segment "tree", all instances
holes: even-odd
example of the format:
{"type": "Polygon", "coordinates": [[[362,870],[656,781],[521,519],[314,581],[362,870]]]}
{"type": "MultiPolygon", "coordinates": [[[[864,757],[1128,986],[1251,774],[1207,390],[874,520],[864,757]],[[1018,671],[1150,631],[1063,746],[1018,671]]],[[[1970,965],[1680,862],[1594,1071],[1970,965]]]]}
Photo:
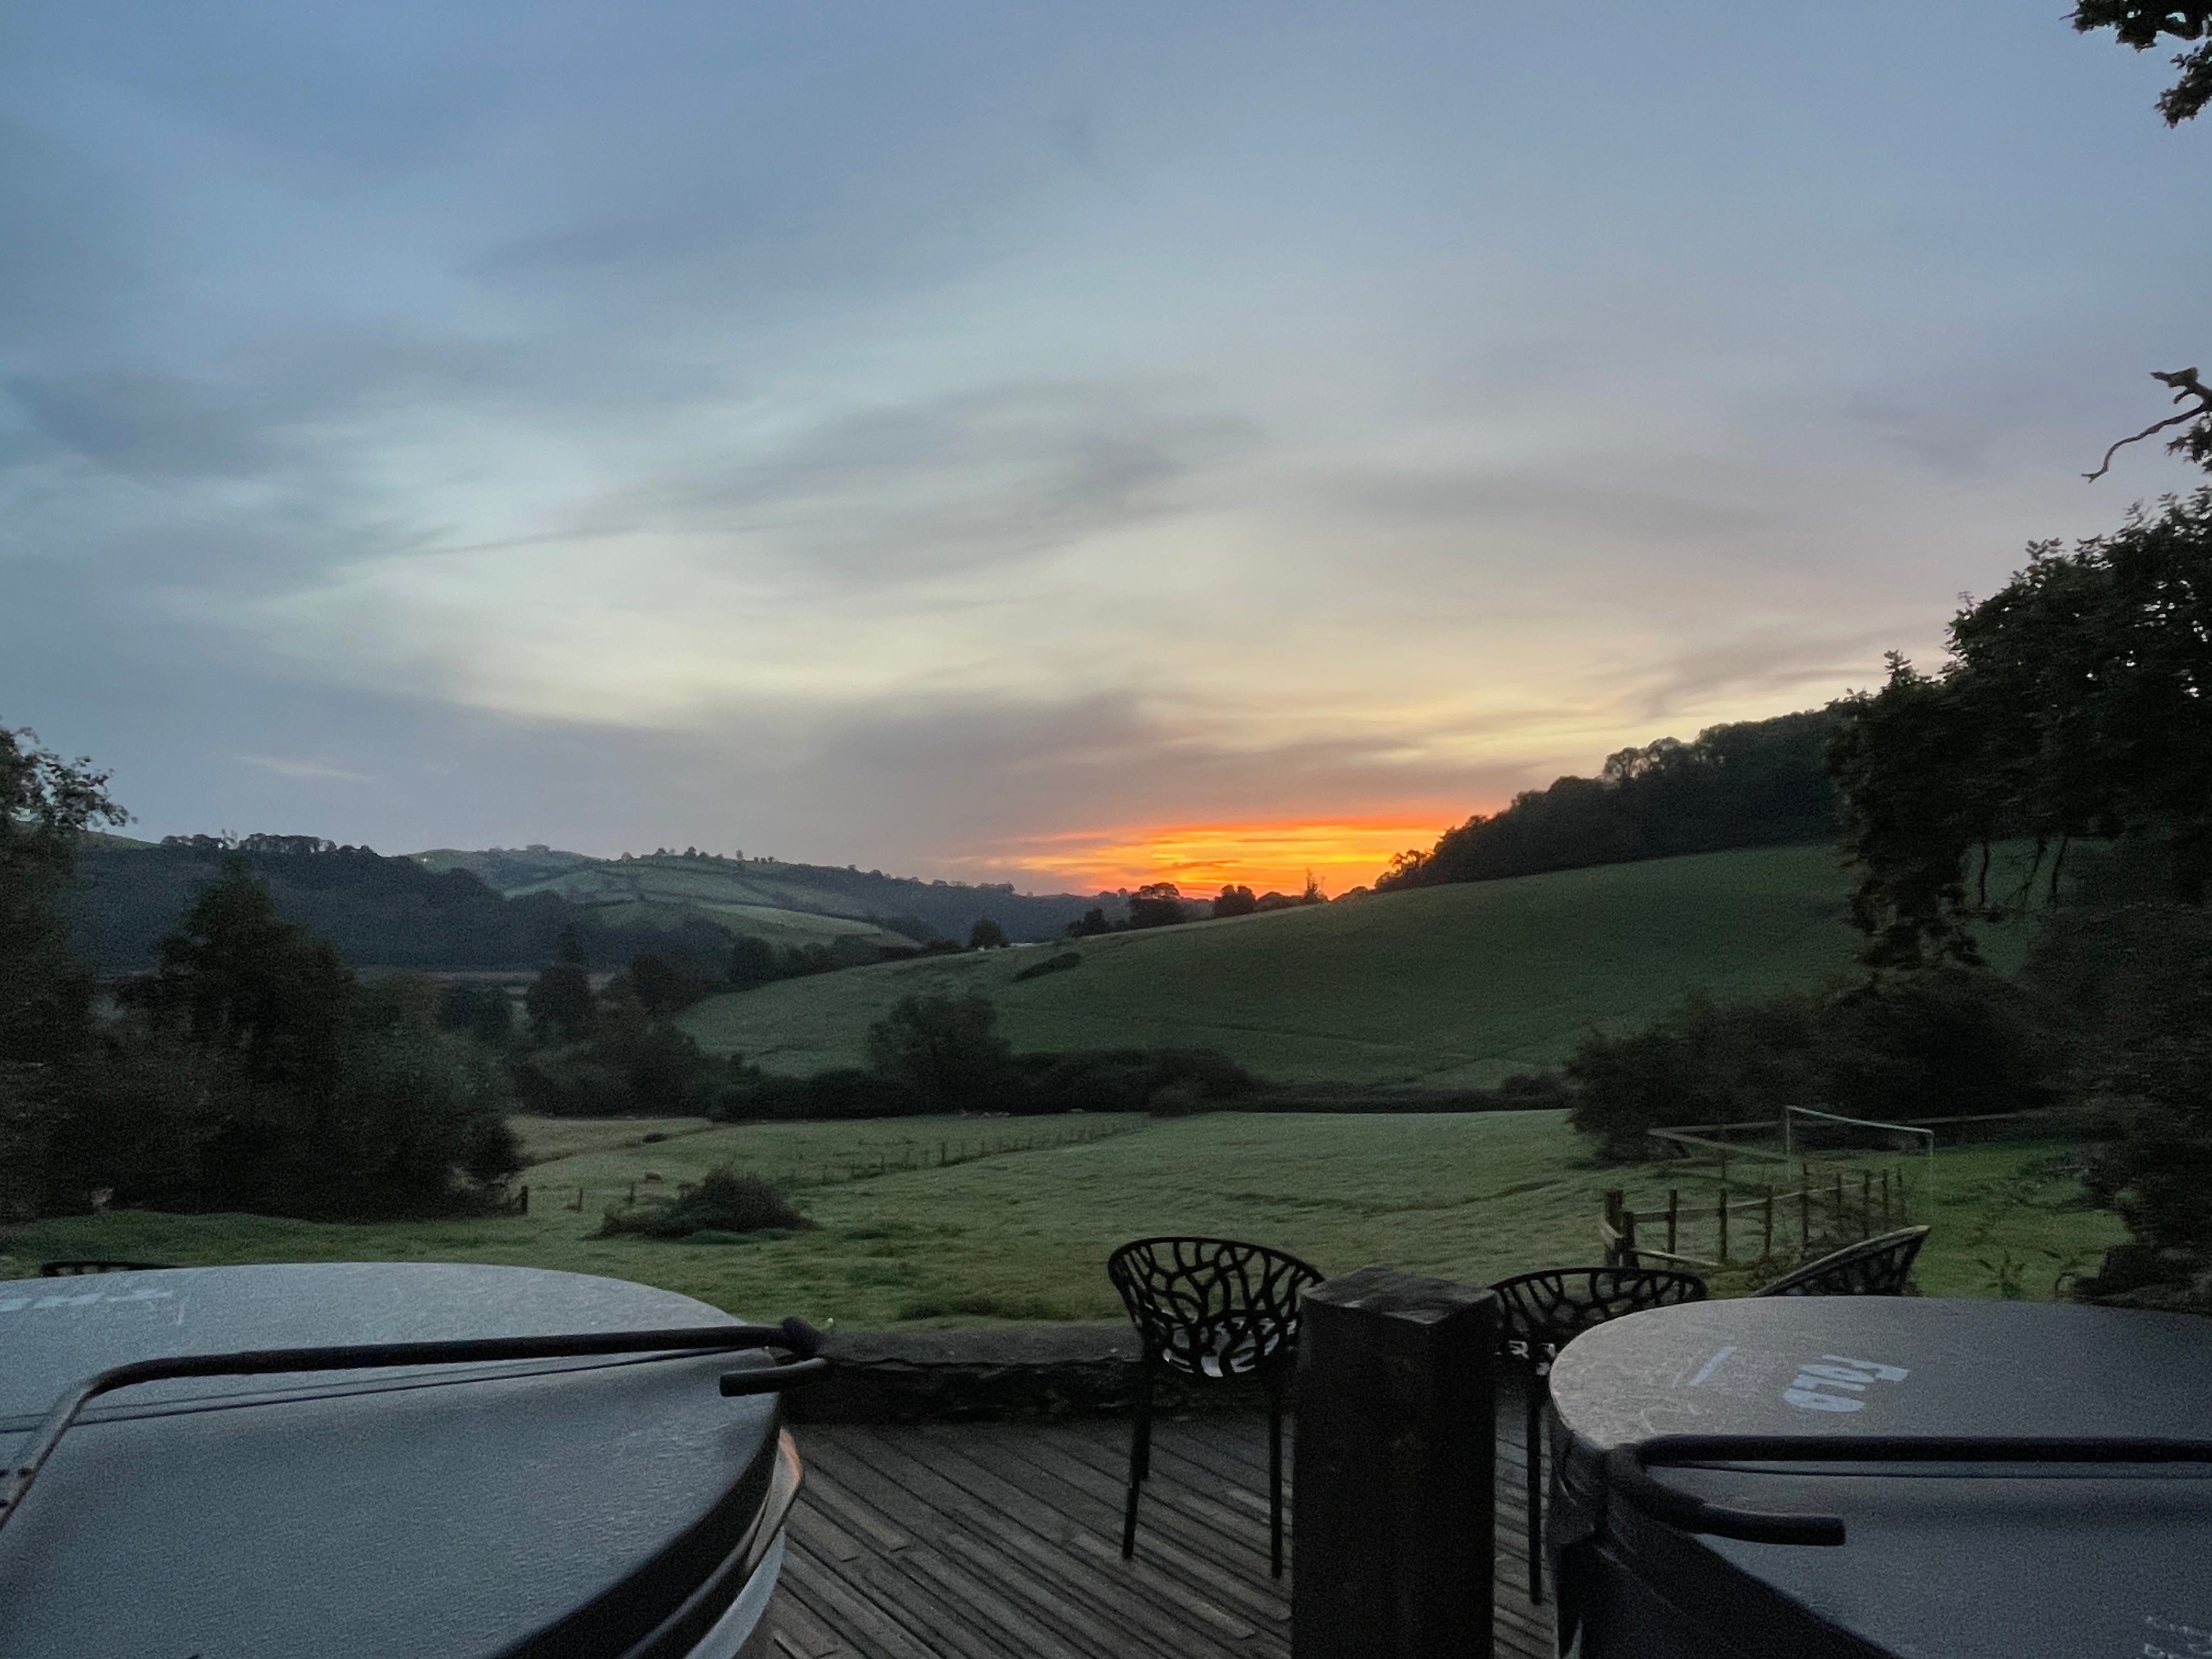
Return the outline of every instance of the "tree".
{"type": "Polygon", "coordinates": [[[542,1040],[579,1040],[589,1032],[595,1018],[596,1003],[587,972],[580,963],[562,959],[544,968],[526,993],[526,1010],[533,1032],[542,1040]]]}
{"type": "MultiPolygon", "coordinates": [[[[2071,17],[2077,32],[2113,29],[2119,42],[2141,52],[2165,40],[2205,43],[2172,58],[2180,75],[2159,99],[2157,106],[2169,127],[2196,118],[2212,95],[2212,0],[2080,0],[2071,17]]],[[[2167,447],[2202,465],[2212,466],[2212,392],[2193,368],[2154,373],[2154,377],[2172,389],[2175,404],[2195,403],[2112,445],[2091,480],[2104,476],[2118,449],[2179,424],[2186,428],[2167,447]]]]}
{"type": "Polygon", "coordinates": [[[246,1086],[310,1098],[326,1097],[335,1086],[349,1002],[356,981],[327,941],[279,917],[270,893],[240,858],[233,857],[218,879],[200,893],[176,931],[161,941],[159,969],[147,991],[155,1008],[181,1021],[191,1042],[235,1058],[246,1086]]]}
{"type": "Polygon", "coordinates": [[[69,949],[64,907],[82,836],[95,824],[126,823],[128,817],[106,794],[107,773],[94,771],[86,757],[70,761],[38,747],[34,732],[0,727],[0,1063],[45,1061],[72,1051],[83,1042],[92,983],[74,960],[69,949]]]}
{"type": "Polygon", "coordinates": [[[1165,881],[1143,884],[1127,897],[1128,927],[1134,930],[1180,924],[1187,919],[1177,885],[1165,881]]]}
{"type": "Polygon", "coordinates": [[[672,956],[647,953],[634,957],[625,977],[628,988],[648,1015],[654,1019],[666,1018],[696,1002],[713,988],[687,957],[679,953],[672,956]]]}
{"type": "Polygon", "coordinates": [[[727,973],[729,983],[735,990],[747,990],[774,981],[784,976],[782,966],[772,945],[755,936],[745,935],[738,937],[731,946],[727,973]]]}
{"type": "Polygon", "coordinates": [[[994,920],[986,917],[976,920],[971,927],[967,946],[970,951],[1006,948],[1010,942],[1003,927],[994,920]]]}
{"type": "Polygon", "coordinates": [[[1216,918],[1240,916],[1254,914],[1257,907],[1256,900],[1251,889],[1244,884],[1224,884],[1212,903],[1212,915],[1216,918]]]}
{"type": "Polygon", "coordinates": [[[970,993],[965,995],[907,996],[868,1030],[866,1042],[870,1068],[886,1079],[907,1087],[943,1112],[988,1109],[1002,1098],[1012,1081],[1012,1045],[994,1032],[996,1009],[987,998],[970,993]]]}
{"type": "MultiPolygon", "coordinates": [[[[2212,3],[2200,0],[2081,0],[2071,17],[2075,28],[2084,33],[2112,27],[2120,43],[2140,52],[2151,48],[2165,39],[2190,42],[2203,41],[2212,30],[2212,3]]],[[[2212,98],[2212,42],[2175,57],[2172,62],[2180,73],[2175,82],[2160,95],[2157,106],[2169,126],[2194,118],[2212,98]]]]}
{"type": "Polygon", "coordinates": [[[446,1030],[465,1032],[489,1048],[506,1048],[514,1037],[514,1001],[504,989],[496,985],[462,981],[446,983],[440,994],[437,1021],[446,1030]]]}
{"type": "Polygon", "coordinates": [[[1988,882],[1996,841],[2025,836],[2036,848],[2028,875],[2054,891],[2070,842],[2084,838],[2142,837],[2159,849],[2172,896],[2193,905],[2212,887],[2212,489],[2201,489],[2063,552],[2055,543],[2032,547],[2030,562],[1994,596],[1959,613],[1950,626],[1952,659],[1933,677],[1893,656],[1887,684],[1844,705],[1830,763],[1844,796],[1844,852],[1856,874],[1852,918],[1868,940],[1863,955],[1875,969],[1911,969],[1929,961],[1978,962],[1970,924],[2018,912],[2033,896],[2027,881],[1993,893],[1988,882]]]}

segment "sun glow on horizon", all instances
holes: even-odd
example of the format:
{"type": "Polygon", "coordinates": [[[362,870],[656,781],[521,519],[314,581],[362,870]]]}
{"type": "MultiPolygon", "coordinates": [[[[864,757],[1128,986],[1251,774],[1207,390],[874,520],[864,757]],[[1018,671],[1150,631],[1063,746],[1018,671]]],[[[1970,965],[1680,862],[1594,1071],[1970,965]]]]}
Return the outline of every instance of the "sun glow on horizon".
{"type": "Polygon", "coordinates": [[[1465,810],[1427,817],[1405,811],[1385,817],[1118,827],[1042,836],[995,850],[991,865],[1030,877],[1024,886],[1051,884],[1085,893],[1172,881],[1188,897],[1209,897],[1229,884],[1296,894],[1310,874],[1330,896],[1372,882],[1401,850],[1430,848],[1443,829],[1465,818],[1465,810]]]}

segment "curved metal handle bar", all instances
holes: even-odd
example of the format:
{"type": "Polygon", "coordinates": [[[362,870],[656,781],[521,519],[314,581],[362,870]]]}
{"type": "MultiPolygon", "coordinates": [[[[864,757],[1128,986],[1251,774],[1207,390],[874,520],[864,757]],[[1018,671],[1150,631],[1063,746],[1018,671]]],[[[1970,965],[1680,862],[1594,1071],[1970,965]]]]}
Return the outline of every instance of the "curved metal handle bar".
{"type": "Polygon", "coordinates": [[[1655,1480],[1650,1468],[1715,1462],[1813,1462],[2212,1463],[2212,1440],[2143,1437],[1908,1437],[1674,1435],[1613,1447],[1605,1456],[1609,1488],[1632,1506],[1681,1530],[1749,1541],[1805,1546],[1841,1546],[1846,1540],[1842,1518],[1820,1515],[1779,1515],[1717,1505],[1655,1480]]]}
{"type": "Polygon", "coordinates": [[[118,1389],[176,1378],[267,1375],[629,1353],[661,1353],[671,1356],[777,1346],[812,1357],[823,1344],[821,1334],[794,1316],[773,1328],[738,1324],[653,1330],[295,1348],[172,1357],[130,1362],[95,1374],[66,1389],[41,1423],[18,1465],[0,1479],[0,1528],[19,1511],[29,1488],[64,1436],[91,1400],[118,1389]]]}
{"type": "Polygon", "coordinates": [[[826,1358],[815,1357],[791,1362],[723,1373],[719,1382],[719,1393],[725,1397],[737,1397],[775,1392],[808,1382],[827,1372],[831,1364],[826,1358]]]}

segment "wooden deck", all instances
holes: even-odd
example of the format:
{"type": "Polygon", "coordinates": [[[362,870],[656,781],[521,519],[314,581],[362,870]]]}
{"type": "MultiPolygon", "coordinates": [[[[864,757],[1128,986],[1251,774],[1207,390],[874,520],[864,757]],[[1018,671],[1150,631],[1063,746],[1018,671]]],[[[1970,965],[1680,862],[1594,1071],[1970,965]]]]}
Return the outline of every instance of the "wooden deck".
{"type": "MultiPolygon", "coordinates": [[[[1120,1522],[1129,1429],[1126,1422],[911,1427],[805,1426],[794,1430],[807,1470],[781,1586],[770,1607],[769,1654],[787,1659],[1215,1659],[1218,1655],[1289,1659],[1289,1580],[1269,1577],[1265,1419],[1256,1417],[1158,1422],[1133,1562],[1119,1559],[1120,1522]]],[[[1553,1659],[1550,1609],[1527,1601],[1522,1455],[1517,1401],[1501,1401],[1497,1501],[1497,1652],[1517,1659],[1553,1659]]]]}

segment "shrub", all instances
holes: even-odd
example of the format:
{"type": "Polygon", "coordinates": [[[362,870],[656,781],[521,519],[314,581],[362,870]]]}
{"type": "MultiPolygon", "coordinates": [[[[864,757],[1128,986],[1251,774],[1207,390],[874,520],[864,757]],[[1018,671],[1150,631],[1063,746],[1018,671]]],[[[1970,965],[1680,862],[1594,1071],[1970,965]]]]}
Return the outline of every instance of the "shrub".
{"type": "Polygon", "coordinates": [[[772,1182],[724,1169],[708,1174],[702,1182],[672,1201],[653,1201],[630,1210],[607,1210],[598,1237],[635,1235],[659,1239],[673,1239],[708,1231],[742,1234],[769,1230],[796,1231],[811,1229],[816,1224],[790,1206],[772,1182]]]}
{"type": "Polygon", "coordinates": [[[1012,1046],[994,1032],[997,1012],[987,998],[972,994],[965,995],[905,996],[867,1030],[870,1070],[929,1103],[928,1109],[945,1111],[1001,1109],[1013,1075],[1012,1046]]]}
{"type": "Polygon", "coordinates": [[[1978,973],[1954,970],[1828,996],[1797,994],[1729,1006],[1695,997],[1641,1032],[1584,1039],[1564,1068],[1576,1097],[1571,1122],[1599,1140],[1601,1156],[1621,1160],[1640,1158],[1648,1130],[1671,1125],[1762,1121],[1777,1117],[1784,1105],[1815,1106],[1855,1116],[1897,1121],[2027,1109],[2051,1103],[2068,1092],[2064,1055],[2040,1033],[2032,999],[2005,982],[1978,973]]]}
{"type": "Polygon", "coordinates": [[[1013,975],[1013,981],[1018,982],[1075,969],[1082,965],[1083,958],[1079,952],[1070,951],[1058,953],[1024,969],[1013,975]]]}

